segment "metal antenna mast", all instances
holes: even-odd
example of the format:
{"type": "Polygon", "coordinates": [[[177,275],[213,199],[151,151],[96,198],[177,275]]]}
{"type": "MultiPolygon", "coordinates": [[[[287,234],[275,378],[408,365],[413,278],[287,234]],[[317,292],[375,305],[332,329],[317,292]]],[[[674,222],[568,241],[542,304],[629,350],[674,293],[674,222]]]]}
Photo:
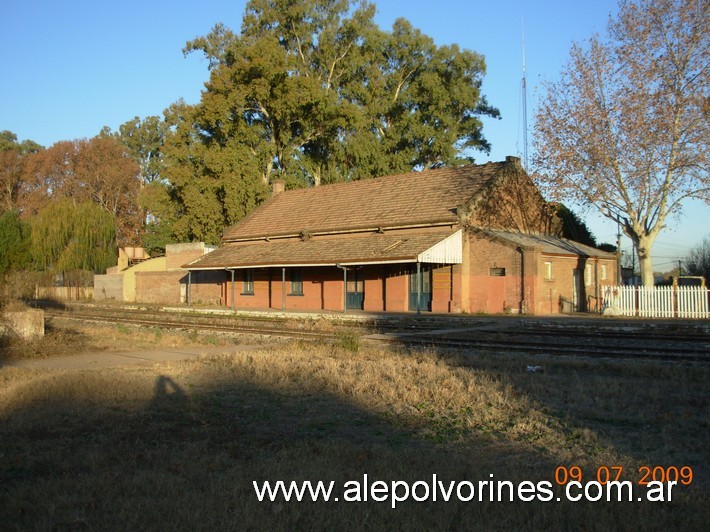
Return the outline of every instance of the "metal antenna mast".
{"type": "Polygon", "coordinates": [[[521,17],[522,25],[522,50],[523,56],[522,69],[523,73],[522,80],[522,90],[523,124],[523,149],[524,167],[527,172],[528,169],[528,142],[527,135],[528,131],[527,116],[527,97],[526,74],[525,44],[524,27],[524,18],[521,17]]]}

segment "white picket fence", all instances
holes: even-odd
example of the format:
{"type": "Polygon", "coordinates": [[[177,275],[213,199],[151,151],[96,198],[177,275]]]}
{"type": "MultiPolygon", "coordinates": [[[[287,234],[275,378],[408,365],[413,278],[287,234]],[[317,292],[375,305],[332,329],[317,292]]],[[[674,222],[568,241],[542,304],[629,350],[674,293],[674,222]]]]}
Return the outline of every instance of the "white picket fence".
{"type": "Polygon", "coordinates": [[[603,308],[610,310],[609,314],[655,318],[690,318],[709,319],[710,315],[708,288],[689,286],[661,286],[655,287],[633,286],[608,286],[603,288],[603,308]]]}

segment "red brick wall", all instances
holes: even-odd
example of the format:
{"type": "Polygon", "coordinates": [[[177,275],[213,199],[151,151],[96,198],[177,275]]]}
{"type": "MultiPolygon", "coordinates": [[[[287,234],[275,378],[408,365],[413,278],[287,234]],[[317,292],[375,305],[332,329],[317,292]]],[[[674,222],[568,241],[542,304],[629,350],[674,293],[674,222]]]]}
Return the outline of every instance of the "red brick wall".
{"type": "Polygon", "coordinates": [[[214,271],[193,271],[191,276],[190,299],[191,304],[204,305],[225,305],[226,301],[225,289],[227,284],[227,279],[232,276],[223,270],[216,270],[214,271]]]}
{"type": "MultiPolygon", "coordinates": [[[[463,310],[473,313],[501,313],[506,312],[519,313],[523,298],[523,291],[528,292],[521,282],[521,274],[523,270],[521,254],[514,248],[502,244],[494,240],[480,237],[469,237],[468,254],[469,261],[466,265],[469,307],[463,310]],[[491,276],[491,270],[495,268],[502,268],[506,271],[504,276],[491,276]]],[[[525,269],[525,286],[530,282],[532,273],[525,269]]]]}
{"type": "Polygon", "coordinates": [[[231,272],[226,272],[226,277],[224,289],[226,306],[232,306],[232,294],[234,294],[234,304],[235,308],[259,308],[264,309],[269,307],[269,270],[265,269],[252,269],[253,283],[253,294],[244,293],[244,270],[236,270],[234,273],[234,287],[232,290],[231,272]]]}
{"type": "MultiPolygon", "coordinates": [[[[243,274],[239,269],[235,273],[234,300],[234,308],[267,308],[280,309],[285,305],[285,310],[343,310],[343,287],[342,270],[333,267],[329,268],[300,268],[303,290],[303,295],[291,294],[291,268],[286,268],[285,286],[282,282],[282,268],[275,268],[253,269],[254,289],[254,294],[244,294],[243,289],[243,274]]],[[[228,273],[224,288],[226,305],[231,307],[232,301],[231,274],[228,273]]]]}
{"type": "MultiPolygon", "coordinates": [[[[522,254],[515,248],[487,238],[472,236],[464,238],[465,264],[435,268],[432,273],[432,312],[509,313],[555,314],[563,310],[562,300],[572,301],[574,287],[573,270],[579,266],[579,261],[573,257],[541,255],[538,251],[526,251],[522,254]],[[547,260],[553,264],[553,279],[544,279],[544,264],[547,260]],[[505,268],[505,276],[491,276],[491,268],[505,268]]],[[[357,275],[364,280],[365,290],[364,309],[368,311],[409,312],[409,275],[413,269],[411,264],[361,267],[357,275]]],[[[312,268],[300,268],[303,285],[303,295],[290,294],[290,269],[286,268],[285,299],[285,310],[320,310],[343,311],[343,271],[334,267],[316,267],[312,268]]],[[[235,271],[234,300],[236,309],[282,308],[282,293],[281,268],[253,269],[254,294],[243,294],[243,275],[241,271],[235,271]]],[[[231,273],[221,271],[193,273],[192,302],[232,305],[231,273]]],[[[616,274],[614,260],[603,260],[598,263],[607,265],[607,281],[598,280],[600,284],[615,284],[616,274]]],[[[586,288],[584,296],[597,293],[595,285],[586,288]]]]}
{"type": "Polygon", "coordinates": [[[385,301],[384,301],[386,285],[385,282],[386,276],[384,267],[380,266],[374,266],[363,269],[363,273],[364,278],[364,288],[365,292],[364,297],[364,311],[383,311],[385,306],[385,301]]]}
{"type": "Polygon", "coordinates": [[[574,311],[575,299],[579,310],[598,311],[600,307],[601,286],[617,284],[616,260],[610,259],[603,259],[547,255],[540,255],[539,274],[537,283],[539,294],[534,311],[537,314],[555,314],[574,311]],[[545,262],[549,262],[552,267],[552,278],[546,278],[545,269],[545,262]],[[579,278],[581,283],[575,298],[575,270],[579,271],[579,278]],[[606,267],[606,279],[602,279],[602,265],[606,267]]]}
{"type": "MultiPolygon", "coordinates": [[[[136,301],[157,304],[178,304],[186,302],[188,279],[188,272],[178,270],[166,272],[136,272],[136,301]]],[[[217,305],[224,304],[223,292],[225,284],[225,271],[207,271],[205,272],[193,272],[191,282],[191,300],[192,304],[217,305]]]]}
{"type": "Polygon", "coordinates": [[[452,298],[454,283],[454,270],[452,266],[444,266],[432,269],[432,312],[443,313],[451,312],[452,307],[456,307],[452,303],[452,298]]]}
{"type": "MultiPolygon", "coordinates": [[[[290,269],[286,268],[285,299],[285,310],[320,310],[343,311],[343,270],[333,267],[300,268],[303,285],[303,295],[290,294],[290,269]]],[[[406,265],[374,266],[361,267],[358,271],[358,277],[364,281],[364,310],[374,312],[382,311],[401,312],[408,312],[408,281],[411,267],[406,265]]],[[[254,269],[254,295],[243,294],[243,274],[238,270],[235,274],[234,297],[235,308],[266,308],[281,309],[283,304],[282,277],[281,268],[254,269]]],[[[460,293],[460,284],[452,274],[452,268],[447,266],[433,271],[433,307],[436,312],[448,312],[452,306],[451,293],[460,293]]],[[[232,298],[231,276],[228,272],[223,288],[225,306],[231,306],[232,298]]],[[[352,275],[352,269],[347,275],[352,275]]]]}
{"type": "Polygon", "coordinates": [[[408,312],[408,267],[405,265],[398,265],[394,264],[387,267],[385,281],[385,310],[389,312],[408,312]]]}
{"type": "Polygon", "coordinates": [[[181,286],[187,284],[187,272],[183,271],[175,271],[173,272],[136,272],[135,276],[136,280],[136,301],[145,303],[160,304],[179,304],[181,301],[181,286]]]}

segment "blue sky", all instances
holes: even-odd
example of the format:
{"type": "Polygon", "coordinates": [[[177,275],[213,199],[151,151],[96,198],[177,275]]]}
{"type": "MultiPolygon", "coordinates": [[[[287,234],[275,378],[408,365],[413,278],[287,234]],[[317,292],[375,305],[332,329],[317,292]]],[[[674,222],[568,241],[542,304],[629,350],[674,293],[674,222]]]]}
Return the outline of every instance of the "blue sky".
{"type": "MultiPolygon", "coordinates": [[[[182,97],[187,103],[197,103],[208,75],[206,61],[196,54],[183,58],[182,49],[186,41],[205,34],[219,21],[238,32],[246,0],[163,1],[123,2],[26,0],[22,2],[7,1],[0,9],[0,29],[5,51],[0,58],[0,130],[12,130],[21,140],[32,139],[48,147],[56,141],[95,136],[105,124],[113,129],[136,116],[160,115],[167,106],[182,97]]],[[[484,94],[501,112],[502,120],[485,119],[484,134],[492,144],[492,154],[475,154],[478,163],[523,153],[521,95],[522,57],[521,32],[524,19],[528,81],[528,117],[531,124],[541,80],[555,80],[564,65],[572,42],[583,40],[595,32],[603,33],[610,14],[616,13],[616,0],[503,0],[482,2],[475,0],[377,0],[377,23],[387,29],[397,17],[404,17],[439,44],[454,43],[485,55],[488,71],[484,81],[484,94]]],[[[688,205],[680,220],[660,234],[654,252],[656,270],[672,269],[671,261],[684,256],[689,248],[710,232],[709,207],[698,202],[688,205]]],[[[599,241],[615,242],[616,227],[591,213],[582,213],[599,241]]]]}

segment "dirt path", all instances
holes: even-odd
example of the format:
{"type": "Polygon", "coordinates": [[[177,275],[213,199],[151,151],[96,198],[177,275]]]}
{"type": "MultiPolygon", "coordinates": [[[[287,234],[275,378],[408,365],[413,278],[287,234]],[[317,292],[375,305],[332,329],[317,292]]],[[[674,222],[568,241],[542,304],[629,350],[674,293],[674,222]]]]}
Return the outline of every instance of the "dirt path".
{"type": "Polygon", "coordinates": [[[215,355],[240,351],[250,351],[263,348],[263,345],[242,345],[238,346],[207,346],[164,348],[132,352],[120,351],[108,351],[92,353],[83,353],[74,355],[30,360],[14,360],[6,362],[5,366],[21,368],[40,369],[95,369],[124,366],[151,366],[157,363],[178,361],[203,356],[215,355]]]}

